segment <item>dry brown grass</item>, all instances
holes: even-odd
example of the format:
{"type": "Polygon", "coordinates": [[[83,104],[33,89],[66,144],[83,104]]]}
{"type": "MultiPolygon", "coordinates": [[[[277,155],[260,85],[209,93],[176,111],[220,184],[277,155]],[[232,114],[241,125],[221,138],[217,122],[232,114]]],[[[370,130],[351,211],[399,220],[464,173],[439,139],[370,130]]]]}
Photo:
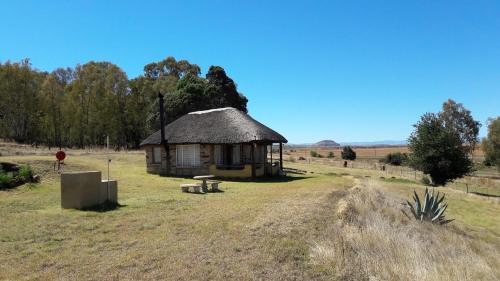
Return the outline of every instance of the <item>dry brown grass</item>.
{"type": "MultiPolygon", "coordinates": [[[[305,175],[293,175],[287,178],[256,181],[225,181],[220,187],[226,192],[201,195],[180,193],[179,184],[193,181],[189,179],[159,177],[145,173],[143,153],[115,153],[112,157],[112,177],[119,180],[119,201],[124,207],[108,212],[84,212],[60,209],[59,177],[52,169],[53,156],[25,155],[0,157],[0,161],[10,161],[31,165],[42,177],[42,184],[0,191],[0,280],[290,280],[414,280],[416,275],[420,280],[493,280],[492,276],[499,273],[500,231],[500,204],[495,201],[476,198],[448,188],[444,189],[450,202],[449,216],[456,219],[449,227],[437,229],[407,221],[399,211],[399,204],[414,188],[421,191],[424,187],[415,182],[401,179],[379,179],[380,171],[344,168],[299,162],[289,166],[308,171],[305,175]],[[363,182],[369,177],[375,180],[373,185],[362,185],[350,190],[356,180],[363,182]]],[[[104,153],[78,153],[70,151],[65,170],[95,169],[105,171],[107,162],[104,153]]]]}
{"type": "MultiPolygon", "coordinates": [[[[374,160],[383,158],[388,154],[397,152],[406,153],[410,152],[407,146],[389,146],[387,147],[353,147],[353,150],[356,152],[358,159],[363,159],[367,160],[374,159],[374,160]]],[[[300,156],[307,158],[310,157],[310,151],[313,150],[325,157],[327,156],[329,152],[333,152],[336,158],[339,159],[341,155],[342,148],[338,147],[334,148],[318,147],[309,147],[305,148],[296,148],[286,149],[286,154],[293,156],[297,158],[300,156]]],[[[474,152],[474,159],[481,159],[485,156],[479,145],[478,147],[474,152]]]]}
{"type": "MultiPolygon", "coordinates": [[[[180,193],[179,183],[192,182],[192,179],[170,178],[146,174],[143,155],[123,153],[112,156],[112,177],[119,180],[119,202],[126,206],[109,212],[86,212],[60,209],[59,177],[51,170],[52,157],[32,155],[0,157],[0,161],[7,161],[29,164],[38,172],[42,173],[42,184],[32,187],[24,185],[15,189],[0,191],[0,280],[236,280],[294,280],[329,279],[328,275],[316,272],[309,262],[310,242],[320,235],[326,226],[325,222],[334,220],[335,212],[336,192],[352,186],[352,179],[345,177],[331,177],[318,174],[293,176],[286,178],[270,179],[253,182],[224,180],[220,187],[224,192],[201,195],[180,193]]],[[[106,170],[106,155],[86,154],[68,157],[66,170],[106,170]]]]}
{"type": "Polygon", "coordinates": [[[316,243],[311,252],[313,262],[320,268],[331,271],[340,279],[356,280],[497,280],[500,275],[500,253],[498,245],[493,246],[486,242],[474,238],[453,224],[442,227],[407,219],[401,213],[403,199],[389,194],[376,186],[373,181],[366,184],[360,184],[349,190],[349,194],[338,204],[337,214],[339,219],[328,231],[329,235],[316,243]]]}

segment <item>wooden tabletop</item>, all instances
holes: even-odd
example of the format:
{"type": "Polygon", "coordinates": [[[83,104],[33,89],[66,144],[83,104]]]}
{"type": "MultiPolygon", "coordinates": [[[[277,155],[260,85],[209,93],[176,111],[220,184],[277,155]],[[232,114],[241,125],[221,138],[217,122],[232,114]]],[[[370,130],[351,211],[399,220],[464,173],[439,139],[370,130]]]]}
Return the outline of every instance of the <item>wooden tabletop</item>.
{"type": "Polygon", "coordinates": [[[193,179],[203,179],[201,180],[206,179],[210,179],[216,177],[213,175],[202,175],[200,176],[194,176],[193,179]]]}

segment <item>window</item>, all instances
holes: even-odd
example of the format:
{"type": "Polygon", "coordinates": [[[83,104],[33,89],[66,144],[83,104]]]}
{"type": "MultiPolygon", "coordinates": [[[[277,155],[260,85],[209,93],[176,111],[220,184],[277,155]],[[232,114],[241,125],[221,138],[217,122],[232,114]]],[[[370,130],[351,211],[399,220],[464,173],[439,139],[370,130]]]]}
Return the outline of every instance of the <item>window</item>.
{"type": "Polygon", "coordinates": [[[215,145],[214,148],[214,163],[217,165],[223,165],[223,159],[222,146],[220,145],[215,145]]]}
{"type": "Polygon", "coordinates": [[[200,166],[200,145],[198,144],[195,144],[191,145],[176,145],[176,165],[179,167],[196,167],[200,166]]]}
{"type": "Polygon", "coordinates": [[[161,163],[161,147],[153,147],[152,154],[152,163],[161,163]]]}
{"type": "Polygon", "coordinates": [[[232,145],[230,144],[226,144],[222,145],[214,145],[214,163],[220,166],[241,165],[242,163],[242,146],[239,144],[232,145]]]}
{"type": "Polygon", "coordinates": [[[240,164],[241,162],[241,145],[232,145],[232,164],[235,165],[240,164]]]}
{"type": "Polygon", "coordinates": [[[267,148],[263,145],[257,145],[255,149],[255,162],[258,163],[263,163],[265,159],[266,155],[265,149],[267,148]]]}

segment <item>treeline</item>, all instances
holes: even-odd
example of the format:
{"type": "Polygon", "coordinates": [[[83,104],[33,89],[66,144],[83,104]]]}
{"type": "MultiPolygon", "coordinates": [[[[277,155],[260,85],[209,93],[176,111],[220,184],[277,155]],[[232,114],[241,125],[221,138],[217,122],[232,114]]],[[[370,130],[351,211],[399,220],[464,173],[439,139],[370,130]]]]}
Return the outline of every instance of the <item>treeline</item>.
{"type": "Polygon", "coordinates": [[[36,145],[41,144],[50,146],[77,147],[81,148],[104,145],[107,135],[115,148],[137,148],[142,140],[160,127],[158,107],[158,93],[164,94],[166,121],[170,122],[187,113],[192,111],[231,106],[247,112],[247,98],[238,92],[235,82],[227,76],[223,68],[218,66],[211,66],[205,77],[201,77],[200,67],[187,61],[169,57],[164,60],[144,65],[144,74],[130,80],[124,71],[110,62],[91,62],[71,68],[59,68],[50,73],[34,69],[28,59],[18,62],[10,62],[0,63],[0,138],[36,145]]]}

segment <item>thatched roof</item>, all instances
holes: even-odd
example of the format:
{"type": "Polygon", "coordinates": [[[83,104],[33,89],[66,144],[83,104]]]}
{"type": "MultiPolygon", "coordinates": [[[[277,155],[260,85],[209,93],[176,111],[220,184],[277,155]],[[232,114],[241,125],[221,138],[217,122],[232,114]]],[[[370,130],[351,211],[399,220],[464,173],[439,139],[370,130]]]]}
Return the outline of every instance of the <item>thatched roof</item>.
{"type": "MultiPolygon", "coordinates": [[[[174,121],[165,127],[165,139],[171,144],[203,143],[218,144],[245,143],[254,141],[267,142],[281,142],[286,143],[287,141],[283,136],[252,118],[251,116],[231,107],[192,112],[185,115],[174,121]]],[[[160,144],[160,130],[147,137],[140,145],[140,146],[155,144],[160,144]]]]}

